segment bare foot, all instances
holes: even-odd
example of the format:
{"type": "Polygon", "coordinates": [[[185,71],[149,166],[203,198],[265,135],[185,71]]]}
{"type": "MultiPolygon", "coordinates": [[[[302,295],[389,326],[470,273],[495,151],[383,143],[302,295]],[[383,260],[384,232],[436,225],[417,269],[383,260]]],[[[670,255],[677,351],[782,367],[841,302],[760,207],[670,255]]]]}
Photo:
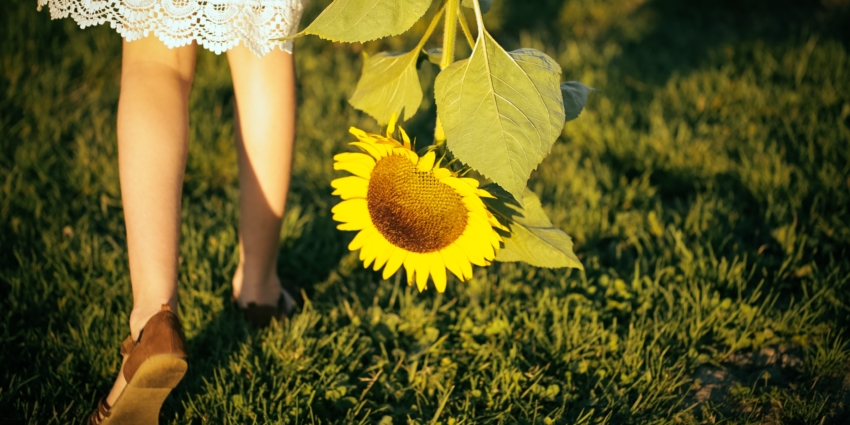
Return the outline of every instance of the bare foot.
{"type": "Polygon", "coordinates": [[[127,386],[127,382],[124,377],[123,370],[123,361],[122,366],[119,370],[118,376],[110,392],[107,396],[106,401],[109,406],[113,406],[121,394],[127,386]]]}
{"type": "Polygon", "coordinates": [[[285,298],[287,311],[294,308],[294,301],[289,293],[282,288],[280,280],[276,273],[268,273],[266,277],[254,280],[254,283],[248,283],[245,279],[244,267],[240,264],[232,278],[233,296],[237,301],[238,306],[245,308],[248,304],[253,303],[260,305],[267,305],[276,306],[281,295],[285,298]]]}

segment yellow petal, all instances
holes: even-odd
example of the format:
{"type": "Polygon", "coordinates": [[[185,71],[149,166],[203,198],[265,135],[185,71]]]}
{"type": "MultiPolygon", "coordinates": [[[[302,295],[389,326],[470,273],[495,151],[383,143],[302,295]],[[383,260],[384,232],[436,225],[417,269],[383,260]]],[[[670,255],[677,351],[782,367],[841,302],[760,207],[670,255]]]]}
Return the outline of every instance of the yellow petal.
{"type": "Polygon", "coordinates": [[[468,256],[463,249],[455,245],[461,254],[457,256],[457,263],[461,270],[462,277],[461,280],[465,282],[472,278],[473,276],[472,264],[469,260],[468,256]]]}
{"type": "Polygon", "coordinates": [[[463,196],[462,201],[469,211],[472,213],[483,216],[486,215],[486,208],[481,199],[476,196],[463,196]]]}
{"type": "Polygon", "coordinates": [[[383,274],[382,276],[385,280],[390,278],[399,268],[403,264],[407,254],[407,251],[401,248],[394,247],[384,268],[383,274]]]}
{"type": "Polygon", "coordinates": [[[441,250],[440,253],[446,268],[450,271],[461,281],[465,281],[463,271],[461,265],[460,266],[461,261],[466,261],[466,254],[455,245],[451,244],[441,250]]]}
{"type": "Polygon", "coordinates": [[[423,156],[419,160],[417,166],[418,170],[424,172],[429,171],[433,168],[436,157],[435,151],[429,151],[423,156]]]}
{"type": "Polygon", "coordinates": [[[477,179],[463,177],[459,179],[461,180],[474,188],[478,188],[480,183],[477,179]]]}
{"type": "Polygon", "coordinates": [[[488,211],[488,222],[493,228],[498,229],[505,230],[503,231],[509,232],[510,230],[507,226],[503,225],[493,214],[488,211]]]}
{"type": "Polygon", "coordinates": [[[393,140],[388,141],[383,143],[376,144],[383,153],[383,157],[390,156],[388,155],[392,154],[394,149],[400,147],[400,146],[397,142],[393,140]]]}
{"type": "Polygon", "coordinates": [[[384,147],[388,149],[388,152],[392,153],[391,151],[395,149],[404,149],[400,143],[394,140],[388,139],[381,139],[383,140],[379,140],[376,144],[384,147]]]}
{"type": "Polygon", "coordinates": [[[496,217],[491,214],[488,214],[488,223],[493,227],[498,229],[502,229],[504,226],[500,223],[496,217]]]}
{"type": "Polygon", "coordinates": [[[353,135],[359,139],[368,138],[367,133],[363,130],[352,126],[352,127],[349,128],[349,132],[353,135]]]}
{"type": "Polygon", "coordinates": [[[405,258],[403,263],[406,271],[407,278],[407,282],[408,286],[412,286],[414,282],[415,268],[415,263],[418,257],[421,254],[410,252],[409,251],[405,258]]]}
{"type": "Polygon", "coordinates": [[[394,134],[397,121],[398,117],[396,113],[394,112],[391,116],[388,123],[387,132],[387,137],[392,137],[392,134],[394,134]]]}
{"type": "Polygon", "coordinates": [[[345,231],[355,231],[365,229],[369,227],[373,227],[371,220],[361,218],[357,218],[359,219],[352,220],[345,223],[342,223],[337,226],[337,229],[345,231]]]}
{"type": "Polygon", "coordinates": [[[490,243],[490,245],[493,249],[493,257],[486,259],[490,260],[494,258],[497,252],[500,248],[503,241],[501,237],[496,232],[495,236],[491,236],[488,240],[490,243]]]}
{"type": "Polygon", "coordinates": [[[445,177],[438,179],[443,183],[453,188],[456,192],[462,196],[475,196],[475,189],[470,186],[459,179],[454,177],[445,177]]]}
{"type": "Polygon", "coordinates": [[[340,170],[347,171],[357,176],[367,179],[371,176],[371,172],[375,164],[369,165],[359,162],[337,162],[333,165],[335,170],[340,170]]]}
{"type": "Polygon", "coordinates": [[[497,243],[493,243],[489,244],[490,248],[486,254],[485,255],[485,260],[489,266],[489,262],[495,259],[496,254],[500,248],[500,243],[496,242],[497,243]]]}
{"type": "Polygon", "coordinates": [[[383,235],[379,233],[379,237],[375,237],[377,255],[375,259],[373,270],[377,271],[384,266],[395,248],[391,243],[389,243],[383,235]]]}
{"type": "Polygon", "coordinates": [[[473,277],[472,263],[467,258],[461,258],[460,265],[463,273],[463,277],[462,281],[467,281],[473,277]]]}
{"type": "Polygon", "coordinates": [[[409,150],[410,148],[411,150],[411,143],[410,139],[408,135],[403,128],[399,127],[399,128],[403,142],[404,142],[403,146],[409,150]]]}
{"type": "Polygon", "coordinates": [[[477,242],[468,235],[464,234],[453,243],[457,244],[466,253],[467,257],[471,263],[480,266],[485,266],[486,260],[484,255],[485,249],[492,250],[492,247],[488,244],[482,244],[477,242]]]}
{"type": "Polygon", "coordinates": [[[439,180],[446,178],[452,177],[451,171],[445,168],[435,168],[434,171],[434,177],[438,179],[439,180]]]}
{"type": "Polygon", "coordinates": [[[404,154],[406,154],[408,158],[414,165],[418,163],[419,159],[419,157],[415,152],[411,151],[408,151],[404,154]]]}
{"type": "Polygon", "coordinates": [[[494,229],[489,221],[482,224],[482,232],[484,232],[486,238],[495,248],[499,248],[498,247],[501,241],[502,243],[502,238],[496,230],[494,229]]]}
{"type": "Polygon", "coordinates": [[[411,165],[416,165],[418,161],[418,156],[414,153],[404,148],[397,148],[393,150],[393,154],[401,156],[407,159],[411,162],[411,165]]]}
{"type": "Polygon", "coordinates": [[[430,274],[434,282],[435,288],[440,293],[444,293],[446,286],[446,267],[444,263],[442,255],[438,252],[434,252],[430,254],[430,274]]]}
{"type": "Polygon", "coordinates": [[[493,250],[498,248],[501,240],[497,233],[486,223],[481,221],[477,218],[471,219],[463,233],[476,242],[481,245],[481,251],[485,258],[486,259],[492,259],[495,254],[493,250]],[[487,242],[489,245],[489,250],[482,242],[487,242]]]}
{"type": "Polygon", "coordinates": [[[340,196],[344,200],[355,198],[365,198],[367,193],[368,185],[368,180],[357,176],[348,176],[333,180],[330,185],[336,189],[332,194],[340,196]]]}
{"type": "Polygon", "coordinates": [[[430,269],[429,264],[429,257],[426,255],[420,255],[415,263],[416,271],[416,283],[418,288],[420,292],[424,291],[427,287],[428,278],[430,269]]]}
{"type": "Polygon", "coordinates": [[[377,229],[373,227],[368,227],[368,228],[361,230],[354,238],[350,243],[348,247],[349,251],[355,251],[360,249],[367,244],[374,234],[377,233],[377,229]]]}
{"type": "MultiPolygon", "coordinates": [[[[495,257],[496,248],[494,248],[493,244],[488,243],[484,244],[481,244],[480,249],[481,249],[481,253],[483,257],[483,262],[482,266],[486,266],[489,265],[490,261],[494,259],[495,257]]],[[[498,247],[498,245],[495,246],[498,247]]]]}
{"type": "Polygon", "coordinates": [[[344,152],[334,156],[334,160],[338,162],[362,162],[360,163],[375,165],[375,160],[370,155],[359,152],[344,152]]]}
{"type": "Polygon", "coordinates": [[[368,205],[366,200],[361,198],[355,198],[340,202],[331,209],[333,214],[333,219],[340,222],[345,222],[352,221],[359,218],[364,214],[368,215],[368,205]]]}
{"type": "Polygon", "coordinates": [[[502,237],[496,232],[492,230],[490,241],[492,246],[494,250],[494,255],[500,248],[503,241],[502,237]]]}
{"type": "Polygon", "coordinates": [[[379,249],[379,241],[382,236],[379,232],[376,232],[365,245],[361,248],[359,257],[362,262],[363,260],[364,268],[369,268],[370,264],[375,260],[378,254],[379,249]]]}
{"type": "Polygon", "coordinates": [[[359,148],[366,152],[370,155],[376,159],[383,158],[386,154],[386,150],[381,148],[378,144],[366,142],[352,142],[350,144],[359,148]]]}
{"type": "Polygon", "coordinates": [[[477,193],[479,197],[485,198],[489,198],[496,199],[496,197],[489,192],[483,189],[478,189],[477,193]]]}
{"type": "Polygon", "coordinates": [[[468,222],[467,226],[472,225],[477,226],[479,231],[481,231],[483,236],[489,239],[494,237],[498,237],[498,234],[493,230],[491,222],[489,218],[486,218],[479,214],[473,213],[468,213],[468,222]]]}

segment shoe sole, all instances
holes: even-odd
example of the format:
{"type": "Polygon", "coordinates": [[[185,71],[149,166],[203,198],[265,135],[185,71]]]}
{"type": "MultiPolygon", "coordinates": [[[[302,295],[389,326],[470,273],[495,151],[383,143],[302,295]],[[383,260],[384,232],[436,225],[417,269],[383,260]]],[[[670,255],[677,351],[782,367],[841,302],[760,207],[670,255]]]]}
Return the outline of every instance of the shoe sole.
{"type": "Polygon", "coordinates": [[[181,380],[187,371],[188,365],[186,359],[170,355],[156,355],[144,361],[111,409],[109,416],[102,421],[100,425],[157,425],[159,421],[159,412],[164,401],[172,390],[181,380]]]}

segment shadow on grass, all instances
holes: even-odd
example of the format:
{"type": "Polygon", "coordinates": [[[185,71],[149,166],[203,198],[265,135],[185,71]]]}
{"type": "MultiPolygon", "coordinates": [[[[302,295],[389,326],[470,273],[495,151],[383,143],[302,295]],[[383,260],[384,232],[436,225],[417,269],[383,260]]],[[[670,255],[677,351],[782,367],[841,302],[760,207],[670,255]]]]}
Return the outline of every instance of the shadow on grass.
{"type": "MultiPolygon", "coordinates": [[[[533,8],[521,2],[506,2],[501,33],[507,36],[526,30],[555,35],[572,33],[577,38],[594,38],[612,40],[622,44],[623,54],[611,64],[613,68],[622,68],[628,76],[642,83],[663,85],[674,72],[685,73],[699,67],[708,53],[716,47],[751,40],[762,40],[776,42],[798,37],[804,32],[810,35],[841,40],[846,44],[850,42],[850,3],[839,0],[697,0],[684,2],[677,0],[642,0],[615,2],[605,13],[612,14],[615,8],[631,9],[621,22],[593,12],[582,13],[583,19],[574,22],[562,0],[538,0],[533,8]]],[[[573,0],[577,8],[589,7],[579,0],[573,0]]]]}
{"type": "Polygon", "coordinates": [[[327,211],[321,212],[313,210],[312,220],[304,224],[304,233],[297,239],[291,242],[284,239],[278,258],[278,271],[286,289],[296,296],[303,289],[310,298],[314,292],[314,286],[316,282],[323,282],[327,280],[331,272],[336,268],[347,251],[348,242],[353,235],[347,235],[336,230],[337,223],[332,220],[327,211]]]}
{"type": "MultiPolygon", "coordinates": [[[[344,257],[348,252],[347,246],[354,235],[353,232],[341,232],[336,229],[338,223],[332,220],[330,210],[336,200],[328,194],[317,200],[316,195],[296,186],[291,190],[290,199],[305,200],[300,205],[307,205],[300,213],[295,238],[287,234],[282,241],[277,263],[278,272],[285,288],[299,300],[302,290],[308,298],[313,299],[321,282],[328,282],[344,257]]],[[[303,180],[302,176],[293,175],[293,185],[298,185],[298,180],[303,180]]],[[[286,233],[288,225],[286,217],[284,223],[286,233]]]]}
{"type": "MultiPolygon", "coordinates": [[[[183,380],[165,403],[160,414],[162,424],[169,417],[185,417],[187,409],[192,409],[194,400],[201,398],[210,391],[205,383],[213,380],[215,371],[226,368],[233,354],[256,332],[241,316],[234,306],[229,305],[212,320],[208,323],[200,333],[188,341],[189,353],[189,369],[183,380]]],[[[198,412],[202,417],[204,412],[198,412]]]]}
{"type": "MultiPolygon", "coordinates": [[[[658,85],[664,84],[674,72],[685,73],[698,68],[712,49],[745,41],[762,40],[769,42],[778,42],[799,37],[803,33],[815,36],[834,38],[847,42],[850,35],[850,4],[825,0],[820,2],[795,0],[699,0],[684,2],[673,0],[653,0],[644,4],[633,13],[637,16],[642,16],[654,23],[654,29],[644,36],[623,45],[623,55],[611,65],[629,70],[635,80],[658,85]]],[[[624,38],[623,33],[615,34],[616,38],[624,38]]]]}

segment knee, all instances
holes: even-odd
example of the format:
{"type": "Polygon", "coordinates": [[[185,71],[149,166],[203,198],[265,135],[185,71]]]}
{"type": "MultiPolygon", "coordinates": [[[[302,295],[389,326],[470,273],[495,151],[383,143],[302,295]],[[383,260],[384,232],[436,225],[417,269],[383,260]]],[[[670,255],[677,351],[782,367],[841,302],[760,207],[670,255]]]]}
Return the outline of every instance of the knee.
{"type": "Polygon", "coordinates": [[[151,84],[159,86],[178,86],[187,96],[193,82],[193,73],[156,61],[143,61],[125,62],[122,71],[122,86],[138,84],[146,85],[151,84]]]}
{"type": "Polygon", "coordinates": [[[145,83],[172,85],[177,85],[187,96],[194,80],[195,58],[196,45],[191,45],[170,49],[157,39],[153,37],[143,39],[131,42],[125,42],[123,51],[122,68],[122,84],[145,83]]]}

